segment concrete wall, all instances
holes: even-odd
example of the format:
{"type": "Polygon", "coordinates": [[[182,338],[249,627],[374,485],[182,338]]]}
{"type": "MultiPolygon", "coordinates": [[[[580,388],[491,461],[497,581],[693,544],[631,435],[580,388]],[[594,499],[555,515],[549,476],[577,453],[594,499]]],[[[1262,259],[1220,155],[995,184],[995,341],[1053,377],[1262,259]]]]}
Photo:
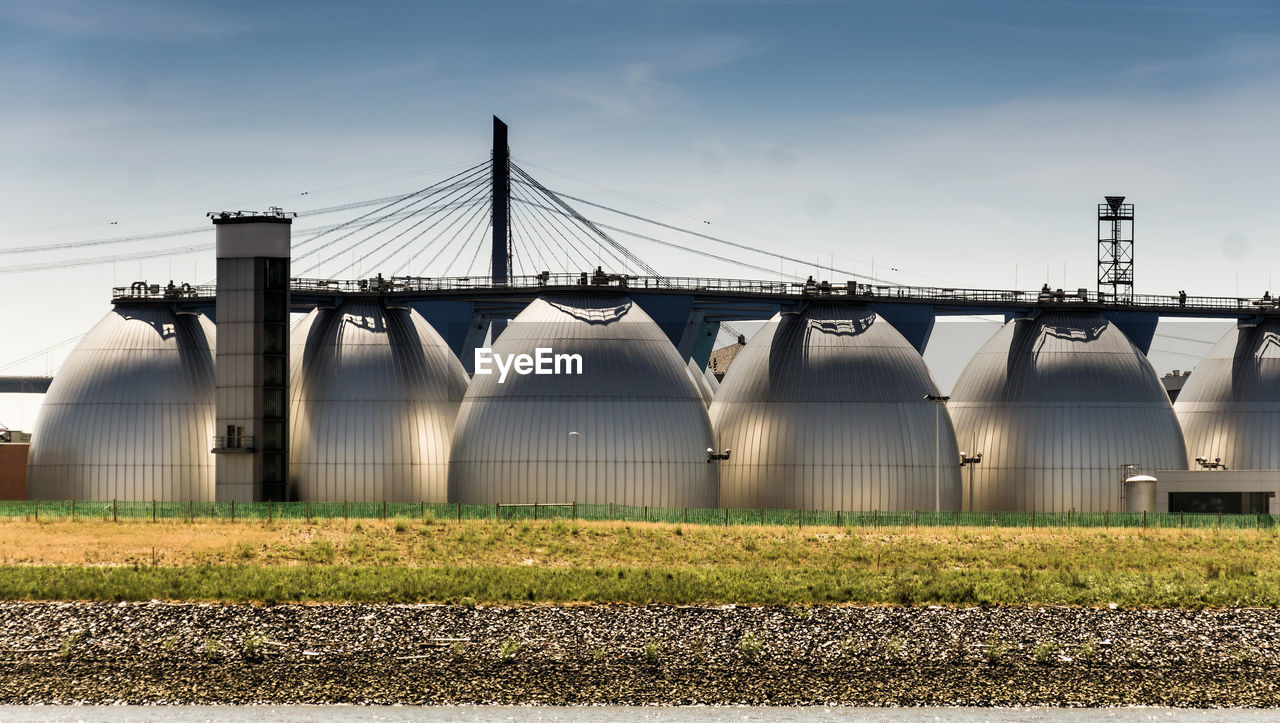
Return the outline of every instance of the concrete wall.
{"type": "Polygon", "coordinates": [[[1227,494],[1236,493],[1243,495],[1256,492],[1270,493],[1269,514],[1280,514],[1280,470],[1242,470],[1238,471],[1204,470],[1165,470],[1152,473],[1157,479],[1156,512],[1169,512],[1169,494],[1182,492],[1227,494]]]}

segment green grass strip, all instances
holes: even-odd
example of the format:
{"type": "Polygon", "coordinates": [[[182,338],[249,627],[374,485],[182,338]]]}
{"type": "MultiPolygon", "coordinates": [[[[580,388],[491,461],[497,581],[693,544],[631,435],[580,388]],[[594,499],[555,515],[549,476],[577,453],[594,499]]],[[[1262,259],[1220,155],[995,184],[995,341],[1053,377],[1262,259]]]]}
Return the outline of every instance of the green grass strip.
{"type": "Polygon", "coordinates": [[[1031,605],[1054,604],[1094,606],[1116,603],[1128,607],[1185,608],[1280,605],[1280,571],[1208,576],[1184,572],[1075,572],[1052,570],[947,570],[898,572],[858,569],[755,569],[551,568],[498,566],[409,568],[392,566],[317,565],[278,567],[228,565],[191,567],[0,566],[0,599],[117,601],[158,599],[242,602],[408,602],[553,603],[592,602],[604,603],[881,604],[1031,605]]]}

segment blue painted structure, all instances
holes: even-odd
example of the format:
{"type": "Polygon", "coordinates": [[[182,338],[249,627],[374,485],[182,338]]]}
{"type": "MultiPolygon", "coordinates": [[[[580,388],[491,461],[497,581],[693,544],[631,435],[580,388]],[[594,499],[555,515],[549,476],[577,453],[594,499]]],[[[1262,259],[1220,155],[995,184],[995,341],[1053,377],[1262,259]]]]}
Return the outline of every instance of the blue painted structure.
{"type": "MultiPolygon", "coordinates": [[[[642,277],[585,273],[514,277],[495,285],[489,277],[439,278],[376,278],[350,281],[294,279],[291,294],[293,310],[302,313],[318,306],[333,306],[349,296],[376,296],[389,306],[406,306],[420,312],[468,367],[472,349],[483,344],[539,294],[556,291],[626,293],[657,323],[684,359],[693,359],[704,368],[722,322],[766,320],[776,313],[826,299],[864,304],[889,322],[921,353],[926,349],[936,317],[954,315],[1002,315],[1007,319],[1036,316],[1044,309],[1096,310],[1122,331],[1144,354],[1148,352],[1160,317],[1233,318],[1248,326],[1280,314],[1273,299],[1144,295],[1121,301],[1083,289],[1067,292],[1060,290],[1021,291],[837,284],[700,278],[642,277]]],[[[115,289],[115,303],[166,303],[183,310],[215,315],[212,290],[204,287],[168,288],[136,284],[115,289]]]]}

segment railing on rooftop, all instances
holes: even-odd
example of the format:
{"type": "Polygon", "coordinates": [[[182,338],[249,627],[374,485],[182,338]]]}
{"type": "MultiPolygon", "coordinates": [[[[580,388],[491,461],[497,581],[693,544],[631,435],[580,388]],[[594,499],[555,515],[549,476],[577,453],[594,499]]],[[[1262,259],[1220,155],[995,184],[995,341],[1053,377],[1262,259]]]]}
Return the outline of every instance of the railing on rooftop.
{"type": "MultiPolygon", "coordinates": [[[[804,282],[668,276],[650,277],[585,272],[577,274],[550,274],[511,276],[505,284],[494,284],[490,277],[375,277],[364,279],[329,279],[295,278],[290,281],[293,294],[370,294],[385,295],[472,291],[606,288],[755,295],[770,297],[848,297],[864,301],[885,300],[968,306],[990,305],[1012,307],[1034,304],[1095,305],[1126,309],[1156,309],[1219,310],[1235,312],[1262,313],[1276,311],[1278,300],[1267,294],[1260,298],[1144,294],[1121,298],[1086,289],[1065,290],[1045,288],[1035,291],[886,285],[849,281],[842,284],[825,281],[804,282]]],[[[174,301],[215,297],[216,286],[164,285],[136,282],[130,286],[113,288],[114,301],[174,301]]]]}
{"type": "Polygon", "coordinates": [[[166,300],[185,300],[216,297],[216,285],[193,285],[188,283],[178,284],[170,283],[165,285],[157,284],[151,284],[145,281],[138,281],[126,287],[113,287],[112,294],[113,301],[120,300],[145,300],[149,301],[166,300]]]}

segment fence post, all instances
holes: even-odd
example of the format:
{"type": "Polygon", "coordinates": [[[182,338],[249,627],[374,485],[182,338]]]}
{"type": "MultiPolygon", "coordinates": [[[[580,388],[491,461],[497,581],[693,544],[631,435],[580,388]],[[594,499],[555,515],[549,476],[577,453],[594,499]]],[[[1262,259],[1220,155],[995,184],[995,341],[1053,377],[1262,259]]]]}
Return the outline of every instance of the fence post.
{"type": "Polygon", "coordinates": [[[344,499],[343,507],[343,511],[344,523],[348,521],[348,500],[344,499]]]}
{"type": "Polygon", "coordinates": [[[189,512],[188,519],[189,523],[194,523],[194,500],[189,500],[189,512]]]}
{"type": "Polygon", "coordinates": [[[494,514],[493,518],[496,523],[500,518],[500,503],[494,503],[494,514]]]}
{"type": "Polygon", "coordinates": [[[955,510],[955,526],[959,528],[960,521],[959,514],[960,514],[959,510],[955,510]]]}
{"type": "Polygon", "coordinates": [[[842,526],[841,521],[841,511],[837,509],[836,520],[836,526],[838,527],[842,526]]]}
{"type": "Polygon", "coordinates": [[[420,499],[420,518],[425,524],[425,501],[420,499]]]}
{"type": "Polygon", "coordinates": [[[683,511],[683,522],[687,524],[688,522],[688,509],[686,506],[683,511]]]}
{"type": "Polygon", "coordinates": [[[72,521],[75,522],[76,520],[76,502],[74,498],[72,500],[71,512],[72,510],[72,521]]]}
{"type": "Polygon", "coordinates": [[[576,510],[576,500],[571,503],[571,519],[576,521],[577,517],[576,510]]]}
{"type": "Polygon", "coordinates": [[[387,517],[387,501],[384,499],[382,507],[382,520],[386,521],[387,517]]]}
{"type": "Polygon", "coordinates": [[[1179,517],[1179,528],[1182,529],[1184,525],[1184,517],[1185,513],[1184,512],[1180,512],[1179,517]]]}
{"type": "Polygon", "coordinates": [[[1036,526],[1036,512],[1033,508],[1032,512],[1031,523],[1033,530],[1036,526]]]}
{"type": "Polygon", "coordinates": [[[235,500],[232,500],[231,503],[230,516],[231,514],[231,522],[234,523],[235,521],[235,500]]]}
{"type": "Polygon", "coordinates": [[[649,522],[649,506],[645,505],[643,509],[643,518],[645,522],[649,522]]]}
{"type": "Polygon", "coordinates": [[[461,521],[462,517],[461,502],[458,502],[457,505],[457,514],[456,512],[457,521],[461,521]]]}
{"type": "Polygon", "coordinates": [[[311,521],[311,503],[308,499],[305,504],[306,505],[305,510],[307,521],[309,524],[311,521]]]}
{"type": "Polygon", "coordinates": [[[1147,511],[1143,510],[1143,528],[1146,529],[1147,527],[1147,511]]]}
{"type": "Polygon", "coordinates": [[[1109,510],[1104,510],[1104,529],[1109,528],[1109,510]]]}
{"type": "MultiPolygon", "coordinates": [[[[34,513],[35,521],[38,522],[39,520],[38,514],[39,510],[39,500],[35,500],[34,513]]],[[[114,520],[114,501],[113,503],[113,522],[114,520]]]]}
{"type": "MultiPolygon", "coordinates": [[[[112,504],[112,521],[117,523],[118,519],[117,506],[117,501],[113,497],[112,504]]],[[[37,507],[37,513],[38,511],[38,505],[37,507]]]]}
{"type": "Polygon", "coordinates": [[[729,523],[729,509],[726,507],[724,511],[724,525],[727,527],[729,523]]]}
{"type": "Polygon", "coordinates": [[[538,503],[534,502],[536,503],[533,503],[533,507],[534,519],[537,520],[538,518],[538,503]]]}
{"type": "Polygon", "coordinates": [[[878,509],[873,511],[873,528],[878,529],[878,509]]]}
{"type": "Polygon", "coordinates": [[[919,510],[913,510],[913,526],[918,528],[919,524],[919,510]]]}
{"type": "Polygon", "coordinates": [[[613,519],[613,511],[614,503],[610,501],[609,505],[609,509],[608,513],[609,519],[611,522],[613,519]]]}

